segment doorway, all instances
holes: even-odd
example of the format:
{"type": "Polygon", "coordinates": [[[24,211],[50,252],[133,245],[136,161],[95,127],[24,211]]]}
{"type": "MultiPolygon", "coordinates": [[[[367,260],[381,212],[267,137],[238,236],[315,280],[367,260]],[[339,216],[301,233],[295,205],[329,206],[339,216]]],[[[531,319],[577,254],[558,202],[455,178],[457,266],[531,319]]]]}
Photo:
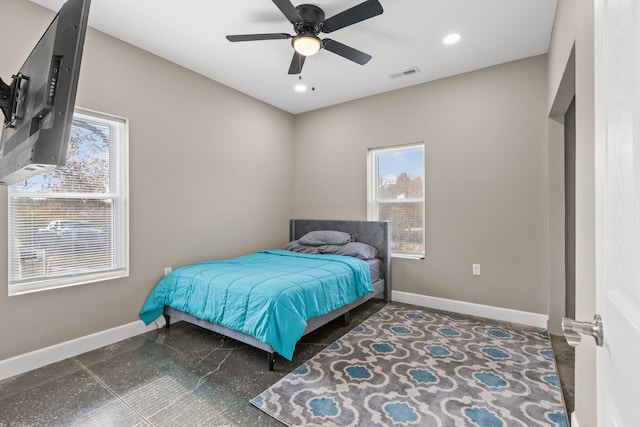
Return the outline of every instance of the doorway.
{"type": "Polygon", "coordinates": [[[576,125],[575,96],[571,102],[564,116],[564,148],[565,202],[565,316],[569,318],[575,319],[575,262],[576,228],[575,224],[576,220],[576,206],[575,202],[576,196],[576,183],[575,179],[576,173],[576,125]]]}

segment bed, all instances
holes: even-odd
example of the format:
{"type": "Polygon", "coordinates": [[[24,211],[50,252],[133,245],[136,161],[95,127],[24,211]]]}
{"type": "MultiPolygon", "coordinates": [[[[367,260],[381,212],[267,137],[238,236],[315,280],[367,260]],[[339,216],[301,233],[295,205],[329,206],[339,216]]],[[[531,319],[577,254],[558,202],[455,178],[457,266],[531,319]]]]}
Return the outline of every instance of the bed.
{"type": "Polygon", "coordinates": [[[273,370],[276,352],[290,361],[296,344],[301,337],[342,316],[344,324],[348,322],[350,310],[372,298],[391,300],[390,224],[387,222],[295,219],[290,222],[290,242],[286,248],[263,250],[246,256],[197,264],[176,269],[155,286],[141,310],[140,317],[148,324],[163,315],[169,328],[171,319],[183,320],[265,351],[269,370],[273,370]],[[325,241],[344,237],[349,236],[345,241],[325,241]]]}

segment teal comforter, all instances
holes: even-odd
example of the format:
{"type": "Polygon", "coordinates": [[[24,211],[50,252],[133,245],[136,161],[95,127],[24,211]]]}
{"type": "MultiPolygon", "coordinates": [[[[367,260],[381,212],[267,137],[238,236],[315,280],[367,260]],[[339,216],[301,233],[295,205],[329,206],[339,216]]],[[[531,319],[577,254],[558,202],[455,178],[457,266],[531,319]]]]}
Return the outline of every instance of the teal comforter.
{"type": "Polygon", "coordinates": [[[176,269],[159,282],[148,297],[140,313],[140,317],[147,325],[162,315],[165,305],[191,314],[197,317],[250,335],[270,345],[282,356],[291,360],[297,342],[301,337],[307,325],[307,319],[324,314],[349,303],[368,293],[373,292],[368,265],[364,261],[347,256],[306,254],[282,250],[264,250],[245,256],[224,260],[205,262],[176,269]]]}

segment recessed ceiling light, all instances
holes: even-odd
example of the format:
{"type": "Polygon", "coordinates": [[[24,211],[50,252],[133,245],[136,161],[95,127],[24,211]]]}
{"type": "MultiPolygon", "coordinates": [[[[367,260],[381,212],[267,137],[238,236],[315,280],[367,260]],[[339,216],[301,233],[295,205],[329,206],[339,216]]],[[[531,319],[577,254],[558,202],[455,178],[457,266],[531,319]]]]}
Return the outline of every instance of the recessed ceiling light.
{"type": "Polygon", "coordinates": [[[306,85],[302,84],[298,84],[294,86],[295,91],[298,92],[305,92],[307,89],[306,85]]]}
{"type": "Polygon", "coordinates": [[[460,41],[461,37],[461,35],[457,33],[452,33],[443,38],[443,43],[448,44],[454,44],[460,41]]]}

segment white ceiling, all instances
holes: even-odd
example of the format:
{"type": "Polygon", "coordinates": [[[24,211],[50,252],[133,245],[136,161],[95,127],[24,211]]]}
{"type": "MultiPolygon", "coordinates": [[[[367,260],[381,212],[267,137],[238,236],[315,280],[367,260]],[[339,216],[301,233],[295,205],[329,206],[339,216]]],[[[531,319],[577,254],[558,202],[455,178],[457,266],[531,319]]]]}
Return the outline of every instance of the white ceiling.
{"type": "MultiPolygon", "coordinates": [[[[385,10],[383,14],[331,33],[330,38],[372,55],[372,60],[364,67],[325,50],[307,58],[300,77],[310,89],[303,93],[293,91],[299,77],[287,74],[293,53],[289,40],[274,40],[230,43],[224,36],[229,34],[282,33],[295,34],[292,26],[271,0],[92,0],[89,25],[94,28],[286,111],[296,114],[380,93],[527,57],[543,54],[548,51],[557,0],[379,0],[385,10]],[[453,32],[461,34],[462,40],[455,45],[442,44],[443,37],[453,32]],[[416,66],[421,72],[401,77],[390,77],[416,66]]],[[[362,0],[308,0],[324,10],[327,18],[364,1],[362,0]]],[[[57,12],[65,0],[30,0],[57,12]]],[[[304,3],[293,0],[293,5],[304,3]]]]}

